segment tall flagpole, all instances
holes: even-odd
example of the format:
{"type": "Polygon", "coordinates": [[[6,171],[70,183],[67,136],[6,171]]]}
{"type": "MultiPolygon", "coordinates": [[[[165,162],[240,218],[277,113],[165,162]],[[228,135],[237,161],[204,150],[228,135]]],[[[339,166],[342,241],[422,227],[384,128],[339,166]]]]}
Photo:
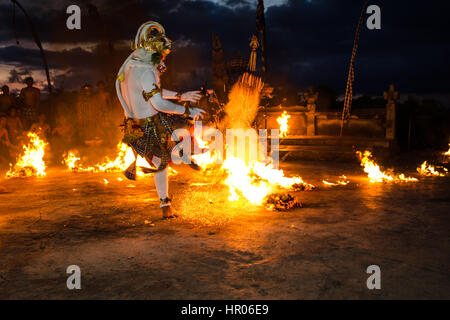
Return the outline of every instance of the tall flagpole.
{"type": "Polygon", "coordinates": [[[354,64],[357,50],[359,41],[360,32],[365,10],[368,0],[365,0],[361,13],[357,27],[353,46],[351,59],[350,60],[349,70],[344,101],[344,105],[341,119],[340,136],[344,135],[343,134],[343,130],[345,121],[349,119],[353,96],[354,69],[354,64]]]}
{"type": "Polygon", "coordinates": [[[33,35],[35,41],[40,51],[41,56],[45,70],[48,84],[48,89],[50,95],[52,92],[52,87],[49,72],[49,70],[44,50],[43,50],[41,42],[33,23],[31,19],[25,10],[20,3],[16,0],[11,0],[11,2],[19,8],[21,9],[21,10],[24,14],[28,22],[33,35]]]}
{"type": "Polygon", "coordinates": [[[262,61],[263,77],[263,81],[266,81],[267,75],[267,64],[266,43],[265,21],[264,10],[264,1],[262,0],[258,0],[257,12],[256,25],[256,31],[259,32],[260,36],[260,41],[262,54],[261,57],[262,61]]]}

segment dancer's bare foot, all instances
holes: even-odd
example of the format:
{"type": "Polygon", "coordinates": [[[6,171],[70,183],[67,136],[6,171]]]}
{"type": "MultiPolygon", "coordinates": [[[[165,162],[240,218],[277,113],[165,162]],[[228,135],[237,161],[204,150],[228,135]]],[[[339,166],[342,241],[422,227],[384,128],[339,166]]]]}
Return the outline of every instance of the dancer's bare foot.
{"type": "Polygon", "coordinates": [[[170,205],[169,206],[165,206],[161,208],[163,213],[163,217],[164,219],[168,219],[177,218],[178,216],[172,209],[170,205]]]}

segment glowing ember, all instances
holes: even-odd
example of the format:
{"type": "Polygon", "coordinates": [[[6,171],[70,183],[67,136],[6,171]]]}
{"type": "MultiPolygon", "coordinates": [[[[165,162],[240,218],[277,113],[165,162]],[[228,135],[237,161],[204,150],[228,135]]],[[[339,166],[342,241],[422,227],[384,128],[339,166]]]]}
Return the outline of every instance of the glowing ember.
{"type": "Polygon", "coordinates": [[[280,126],[280,132],[279,136],[281,137],[285,137],[287,136],[288,128],[288,120],[291,116],[285,111],[284,110],[281,116],[277,118],[277,121],[280,126]]]}
{"type": "Polygon", "coordinates": [[[433,165],[427,163],[427,161],[424,161],[421,165],[421,166],[417,168],[417,170],[421,175],[428,176],[444,176],[446,175],[448,170],[445,168],[442,169],[446,172],[444,173],[437,171],[433,165]]]}
{"type": "Polygon", "coordinates": [[[386,173],[381,171],[379,166],[372,160],[372,155],[370,151],[366,150],[363,155],[360,151],[356,152],[361,162],[361,166],[364,167],[364,172],[367,173],[371,183],[380,182],[415,182],[419,180],[411,177],[406,177],[403,173],[396,176],[386,173]]]}
{"type": "Polygon", "coordinates": [[[37,134],[30,132],[26,135],[29,139],[29,143],[23,146],[23,154],[18,160],[14,166],[10,164],[10,169],[6,174],[6,178],[16,177],[33,176],[44,176],[46,175],[45,171],[46,167],[43,159],[45,154],[45,150],[47,143],[40,139],[37,134]]]}
{"type": "Polygon", "coordinates": [[[334,182],[330,182],[325,180],[322,180],[322,183],[327,186],[331,186],[346,185],[350,182],[345,175],[343,175],[339,177],[339,181],[338,179],[334,184],[334,182]]]}

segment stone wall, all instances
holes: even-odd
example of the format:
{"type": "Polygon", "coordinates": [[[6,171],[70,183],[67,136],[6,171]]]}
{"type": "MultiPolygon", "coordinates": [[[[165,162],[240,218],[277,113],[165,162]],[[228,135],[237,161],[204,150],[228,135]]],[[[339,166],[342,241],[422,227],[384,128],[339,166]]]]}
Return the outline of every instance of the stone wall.
{"type": "MultiPolygon", "coordinates": [[[[291,138],[300,137],[312,137],[316,136],[333,137],[340,136],[341,122],[342,112],[317,112],[316,104],[318,97],[318,93],[311,88],[304,95],[307,106],[295,106],[283,107],[281,106],[262,108],[257,117],[256,121],[259,128],[276,129],[280,128],[277,119],[285,110],[290,116],[288,123],[289,128],[288,134],[291,138]]],[[[343,133],[344,138],[345,137],[384,139],[389,140],[391,145],[395,142],[396,102],[399,98],[399,93],[395,89],[394,84],[390,84],[389,90],[382,94],[387,103],[385,108],[360,109],[352,110],[349,119],[345,121],[343,133]]]]}
{"type": "MultiPolygon", "coordinates": [[[[264,128],[267,124],[267,129],[278,129],[279,125],[277,119],[285,110],[290,116],[288,123],[289,127],[288,136],[339,136],[341,123],[341,112],[308,112],[305,107],[299,106],[291,106],[289,107],[277,107],[267,108],[267,110],[259,112],[257,118],[257,124],[259,128],[264,128]]],[[[387,129],[386,111],[383,109],[366,109],[362,110],[355,110],[352,114],[348,122],[344,131],[344,136],[352,136],[374,138],[387,138],[387,129]]]]}

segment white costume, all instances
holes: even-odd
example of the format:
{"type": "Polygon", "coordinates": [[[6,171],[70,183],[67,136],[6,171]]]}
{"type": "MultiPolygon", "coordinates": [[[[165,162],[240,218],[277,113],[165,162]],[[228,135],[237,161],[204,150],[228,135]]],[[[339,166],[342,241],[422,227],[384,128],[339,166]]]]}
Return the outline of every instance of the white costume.
{"type": "MultiPolygon", "coordinates": [[[[175,99],[196,102],[200,97],[198,92],[189,92],[182,94],[160,88],[160,74],[165,69],[164,58],[170,52],[171,42],[165,35],[163,27],[158,23],[150,21],[142,25],[139,29],[133,45],[134,50],[126,60],[119,71],[116,82],[116,88],[117,94],[124,111],[127,121],[132,121],[132,126],[124,124],[128,133],[128,142],[138,154],[143,156],[156,167],[154,178],[156,187],[161,203],[161,207],[170,206],[170,201],[168,197],[167,155],[163,149],[165,145],[159,141],[168,139],[166,131],[168,119],[167,114],[181,115],[185,118],[191,118],[196,119],[201,117],[203,110],[196,108],[189,108],[169,101],[166,99],[175,99]],[[160,132],[152,137],[154,131],[160,132]],[[151,32],[157,31],[156,35],[151,32]],[[136,132],[137,123],[139,128],[136,132]],[[154,156],[161,154],[162,156],[154,156]]],[[[127,177],[133,179],[132,175],[127,177]]]]}

